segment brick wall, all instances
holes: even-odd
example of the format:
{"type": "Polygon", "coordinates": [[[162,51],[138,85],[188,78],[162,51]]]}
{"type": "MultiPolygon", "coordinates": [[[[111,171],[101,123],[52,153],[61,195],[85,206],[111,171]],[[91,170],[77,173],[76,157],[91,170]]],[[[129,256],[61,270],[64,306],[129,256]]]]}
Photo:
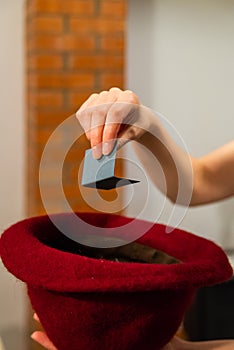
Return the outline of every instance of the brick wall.
{"type": "MultiPolygon", "coordinates": [[[[74,113],[86,98],[92,93],[108,89],[113,86],[124,87],[124,63],[125,29],[126,0],[28,0],[26,4],[26,60],[27,114],[27,212],[29,216],[44,213],[44,209],[41,203],[38,182],[38,172],[41,155],[44,147],[52,131],[69,116],[74,113]]],[[[86,149],[89,145],[83,136],[71,148],[65,160],[63,177],[64,189],[73,210],[91,210],[81,197],[77,185],[77,169],[86,149]]],[[[47,177],[43,184],[54,206],[54,211],[61,211],[63,208],[53,186],[53,180],[58,174],[54,171],[56,156],[47,170],[47,177]]],[[[64,147],[63,140],[69,138],[69,132],[65,134],[63,130],[56,140],[58,148],[64,147]]],[[[111,200],[116,194],[102,194],[107,200],[111,200]]],[[[121,163],[118,170],[121,171],[121,163]]]]}

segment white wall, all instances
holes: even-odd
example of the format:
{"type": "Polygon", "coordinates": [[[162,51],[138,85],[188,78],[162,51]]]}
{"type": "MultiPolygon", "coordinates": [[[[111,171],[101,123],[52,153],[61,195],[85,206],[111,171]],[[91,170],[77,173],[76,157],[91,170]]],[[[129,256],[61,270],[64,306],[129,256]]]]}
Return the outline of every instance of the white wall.
{"type": "MultiPolygon", "coordinates": [[[[153,0],[129,0],[128,43],[127,86],[140,96],[142,103],[161,113],[174,125],[185,141],[192,156],[200,156],[233,139],[234,133],[234,109],[233,105],[234,87],[234,0],[153,0]]],[[[234,247],[234,222],[233,218],[234,206],[233,198],[219,203],[190,209],[180,226],[184,228],[210,238],[227,247],[234,247]]],[[[150,209],[145,213],[145,218],[152,219],[152,213],[161,203],[160,195],[151,185],[150,209]]],[[[134,215],[139,210],[143,203],[135,202],[128,210],[128,215],[134,215]]],[[[159,220],[166,222],[173,206],[167,204],[166,209],[159,220]]],[[[131,175],[131,167],[126,170],[131,175]]]]}
{"type": "MultiPolygon", "coordinates": [[[[24,78],[23,39],[23,6],[24,0],[0,0],[0,78],[0,157],[1,163],[0,172],[1,176],[0,187],[0,229],[1,231],[24,216],[24,201],[23,197],[24,191],[24,159],[23,155],[24,145],[24,91],[23,82],[24,78]]],[[[0,262],[0,334],[7,343],[9,350],[21,349],[21,336],[25,321],[24,309],[25,309],[24,291],[21,283],[8,273],[0,262]],[[15,342],[18,345],[13,348],[15,342]]]]}

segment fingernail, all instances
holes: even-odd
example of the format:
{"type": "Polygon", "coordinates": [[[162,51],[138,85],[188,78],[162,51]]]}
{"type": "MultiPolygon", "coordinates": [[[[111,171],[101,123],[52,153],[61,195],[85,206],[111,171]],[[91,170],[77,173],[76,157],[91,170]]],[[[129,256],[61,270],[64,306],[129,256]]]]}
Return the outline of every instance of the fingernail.
{"type": "Polygon", "coordinates": [[[40,322],[39,318],[35,312],[33,315],[33,319],[39,322],[40,322]]]}
{"type": "Polygon", "coordinates": [[[100,146],[94,146],[92,149],[93,158],[96,159],[102,158],[101,157],[102,155],[101,148],[100,146]]]}
{"type": "Polygon", "coordinates": [[[30,337],[34,340],[35,340],[35,332],[31,334],[30,337]]]}
{"type": "Polygon", "coordinates": [[[113,142],[109,141],[110,142],[106,142],[103,144],[102,153],[105,155],[109,155],[107,154],[111,153],[113,146],[113,142]]]}

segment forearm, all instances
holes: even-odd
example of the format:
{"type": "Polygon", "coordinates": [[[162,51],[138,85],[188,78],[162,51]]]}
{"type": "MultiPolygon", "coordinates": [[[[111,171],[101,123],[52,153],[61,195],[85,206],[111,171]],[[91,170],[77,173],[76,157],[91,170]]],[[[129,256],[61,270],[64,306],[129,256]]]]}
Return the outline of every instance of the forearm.
{"type": "Polygon", "coordinates": [[[189,154],[179,147],[157,120],[150,126],[150,131],[144,134],[138,141],[143,147],[141,147],[135,143],[134,148],[136,153],[152,181],[158,189],[162,192],[173,202],[183,205],[191,205],[191,201],[193,197],[193,187],[194,183],[193,174],[193,161],[189,154]]]}
{"type": "Polygon", "coordinates": [[[220,148],[200,158],[196,161],[197,175],[198,182],[197,180],[196,190],[199,194],[200,200],[199,204],[212,202],[226,198],[234,195],[234,140],[220,148]]]}
{"type": "Polygon", "coordinates": [[[134,146],[137,154],[153,183],[173,202],[183,205],[195,206],[212,202],[234,195],[234,141],[213,152],[205,156],[198,159],[192,157],[179,147],[157,120],[151,125],[151,133],[146,133],[138,140],[146,149],[136,145],[134,146]],[[153,160],[152,154],[158,161],[153,160]],[[146,148],[152,153],[147,152],[146,148]],[[166,191],[164,184],[166,182],[166,191]]]}

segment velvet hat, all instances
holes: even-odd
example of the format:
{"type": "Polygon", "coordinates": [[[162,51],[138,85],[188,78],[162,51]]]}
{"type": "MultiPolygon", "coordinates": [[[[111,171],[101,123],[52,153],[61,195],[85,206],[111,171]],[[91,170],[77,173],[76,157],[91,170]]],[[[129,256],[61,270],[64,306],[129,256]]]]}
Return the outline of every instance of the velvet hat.
{"type": "MultiPolygon", "coordinates": [[[[27,284],[28,293],[32,306],[38,315],[47,335],[59,350],[157,350],[167,344],[176,332],[197,288],[219,283],[230,278],[233,272],[225,253],[213,242],[178,229],[169,234],[165,232],[165,226],[160,224],[152,224],[148,232],[138,239],[138,243],[160,250],[178,259],[180,263],[168,264],[154,264],[138,262],[127,262],[98,259],[82,254],[79,244],[66,237],[55,227],[47,215],[24,220],[12,226],[4,232],[0,240],[0,252],[3,263],[12,274],[27,284]]],[[[121,216],[109,214],[77,213],[82,220],[94,223],[98,226],[103,227],[119,227],[128,224],[132,219],[121,216]]],[[[67,214],[56,214],[63,222],[69,222],[71,216],[67,214]]],[[[145,228],[145,221],[137,220],[138,227],[145,228]]]]}

